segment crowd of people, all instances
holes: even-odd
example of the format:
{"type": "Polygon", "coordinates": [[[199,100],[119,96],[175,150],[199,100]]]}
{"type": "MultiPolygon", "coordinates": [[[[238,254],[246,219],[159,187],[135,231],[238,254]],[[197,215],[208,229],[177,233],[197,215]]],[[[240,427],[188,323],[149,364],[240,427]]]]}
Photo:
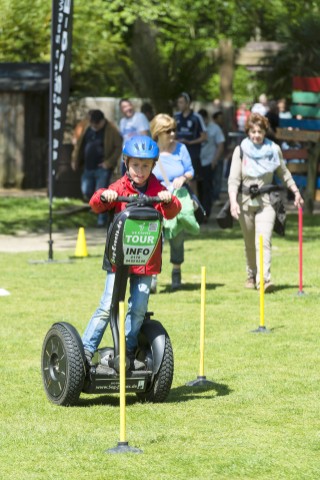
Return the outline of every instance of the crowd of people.
{"type": "MultiPolygon", "coordinates": [[[[258,288],[261,282],[259,267],[259,236],[263,235],[264,257],[264,287],[267,294],[275,289],[271,279],[271,241],[276,214],[270,200],[269,187],[273,185],[274,175],[278,176],[294,196],[294,204],[298,207],[303,207],[303,199],[283,159],[275,134],[281,118],[288,118],[289,114],[284,100],[268,102],[266,95],[262,94],[249,110],[244,102],[236,109],[234,120],[238,134],[238,145],[233,149],[227,171],[224,167],[228,158],[228,140],[223,119],[223,108],[216,100],[210,110],[202,108],[197,113],[191,108],[192,100],[188,92],[183,92],[177,97],[176,110],[173,116],[163,113],[155,114],[151,105],[146,102],[138,113],[129,98],[123,98],[118,102],[122,117],[118,127],[108,120],[101,110],[91,110],[86,118],[75,128],[72,161],[72,169],[82,169],[81,187],[84,198],[89,201],[93,211],[98,214],[98,226],[105,226],[108,222],[108,212],[119,212],[125,208],[125,203],[117,202],[118,195],[158,195],[164,203],[155,206],[167,221],[164,231],[169,243],[172,268],[171,291],[179,290],[182,286],[182,276],[181,267],[184,261],[184,248],[185,234],[200,231],[192,207],[190,212],[190,190],[197,194],[205,211],[207,222],[212,212],[212,206],[221,202],[222,179],[228,171],[228,193],[232,218],[239,220],[244,239],[247,276],[244,287],[252,289],[258,288]],[[115,182],[111,183],[114,170],[120,164],[121,177],[115,182]]],[[[157,289],[157,276],[161,270],[162,241],[145,267],[130,267],[130,295],[126,320],[127,355],[134,370],[141,367],[135,356],[138,333],[146,312],[150,293],[155,293],[157,289]]],[[[89,322],[83,337],[85,352],[89,365],[110,319],[110,307],[115,275],[114,270],[105,256],[103,266],[107,273],[105,287],[98,307],[89,322]]]]}
{"type": "MultiPolygon", "coordinates": [[[[232,151],[235,145],[228,137],[229,130],[238,133],[237,139],[238,143],[246,136],[246,124],[251,113],[258,113],[268,119],[268,130],[265,136],[277,143],[276,132],[280,118],[290,118],[291,114],[287,108],[285,99],[268,101],[266,94],[261,94],[256,102],[249,108],[247,104],[243,102],[236,108],[232,125],[225,125],[223,110],[220,100],[214,99],[211,108],[202,108],[195,112],[192,108],[192,100],[188,92],[182,92],[176,100],[176,108],[173,117],[176,123],[175,132],[175,139],[185,145],[190,156],[194,172],[193,178],[187,182],[198,196],[206,212],[205,223],[211,217],[212,205],[221,205],[221,192],[225,185],[230,170],[232,151]]],[[[150,124],[155,115],[154,109],[150,103],[146,102],[141,105],[141,111],[137,111],[129,98],[122,98],[119,103],[119,109],[122,115],[118,127],[107,119],[101,110],[89,110],[87,117],[80,121],[74,131],[73,141],[74,145],[71,165],[74,170],[82,169],[81,190],[85,199],[89,199],[96,190],[102,185],[106,186],[110,183],[113,171],[120,166],[121,175],[125,173],[125,166],[121,156],[121,148],[125,141],[135,135],[151,135],[150,124]]],[[[98,226],[104,227],[106,223],[106,215],[98,215],[98,226]]]]}

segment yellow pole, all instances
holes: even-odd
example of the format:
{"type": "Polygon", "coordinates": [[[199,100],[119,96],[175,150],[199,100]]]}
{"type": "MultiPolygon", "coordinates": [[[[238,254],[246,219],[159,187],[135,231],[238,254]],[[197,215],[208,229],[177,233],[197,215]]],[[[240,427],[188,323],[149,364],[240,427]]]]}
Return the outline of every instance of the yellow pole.
{"type": "Polygon", "coordinates": [[[205,307],[206,285],[206,267],[202,265],[201,270],[201,311],[200,322],[201,320],[200,329],[200,370],[199,374],[202,378],[204,375],[204,348],[205,326],[205,307]]]}
{"type": "Polygon", "coordinates": [[[264,328],[265,327],[264,316],[264,273],[263,252],[263,237],[264,236],[260,235],[259,239],[260,269],[260,327],[264,328]]]}
{"type": "Polygon", "coordinates": [[[119,303],[119,321],[120,351],[120,442],[126,442],[126,380],[125,353],[126,349],[125,336],[125,324],[124,305],[123,301],[119,303]]]}

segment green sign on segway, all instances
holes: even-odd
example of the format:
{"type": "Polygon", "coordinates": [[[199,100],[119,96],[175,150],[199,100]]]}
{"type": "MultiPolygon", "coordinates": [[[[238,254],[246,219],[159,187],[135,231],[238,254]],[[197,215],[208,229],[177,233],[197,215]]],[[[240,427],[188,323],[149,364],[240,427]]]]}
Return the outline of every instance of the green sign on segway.
{"type": "Polygon", "coordinates": [[[123,235],[123,250],[124,254],[123,265],[145,265],[151,257],[158,243],[161,231],[161,225],[160,221],[133,220],[128,218],[125,223],[123,235]]]}

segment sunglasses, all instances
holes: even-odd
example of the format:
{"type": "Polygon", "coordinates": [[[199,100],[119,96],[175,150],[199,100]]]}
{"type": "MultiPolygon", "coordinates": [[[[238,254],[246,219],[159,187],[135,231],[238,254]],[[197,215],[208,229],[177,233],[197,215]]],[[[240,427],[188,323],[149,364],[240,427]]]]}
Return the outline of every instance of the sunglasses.
{"type": "Polygon", "coordinates": [[[169,134],[174,133],[177,131],[174,129],[170,129],[163,132],[164,133],[169,134]]]}

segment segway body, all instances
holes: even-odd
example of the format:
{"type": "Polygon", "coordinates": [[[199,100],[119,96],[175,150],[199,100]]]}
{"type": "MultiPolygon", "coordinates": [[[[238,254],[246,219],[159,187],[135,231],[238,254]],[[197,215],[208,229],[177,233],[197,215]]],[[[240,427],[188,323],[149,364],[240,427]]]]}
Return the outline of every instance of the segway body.
{"type": "MultiPolygon", "coordinates": [[[[97,349],[90,367],[87,363],[81,338],[73,326],[65,322],[55,323],[48,332],[43,343],[42,356],[42,374],[45,391],[49,400],[55,404],[65,406],[77,404],[81,392],[89,394],[101,394],[116,393],[120,391],[119,362],[119,344],[118,313],[119,301],[124,301],[130,265],[145,265],[153,253],[161,237],[162,217],[150,204],[159,201],[159,197],[119,197],[117,201],[130,201],[126,209],[117,214],[108,231],[107,253],[110,262],[117,267],[111,307],[111,316],[110,323],[114,346],[97,349]]],[[[148,312],[141,327],[138,338],[137,360],[145,366],[139,370],[126,369],[126,392],[135,392],[141,401],[162,402],[167,398],[172,384],[174,366],[172,346],[167,332],[160,322],[151,318],[153,314],[148,312]]]]}

